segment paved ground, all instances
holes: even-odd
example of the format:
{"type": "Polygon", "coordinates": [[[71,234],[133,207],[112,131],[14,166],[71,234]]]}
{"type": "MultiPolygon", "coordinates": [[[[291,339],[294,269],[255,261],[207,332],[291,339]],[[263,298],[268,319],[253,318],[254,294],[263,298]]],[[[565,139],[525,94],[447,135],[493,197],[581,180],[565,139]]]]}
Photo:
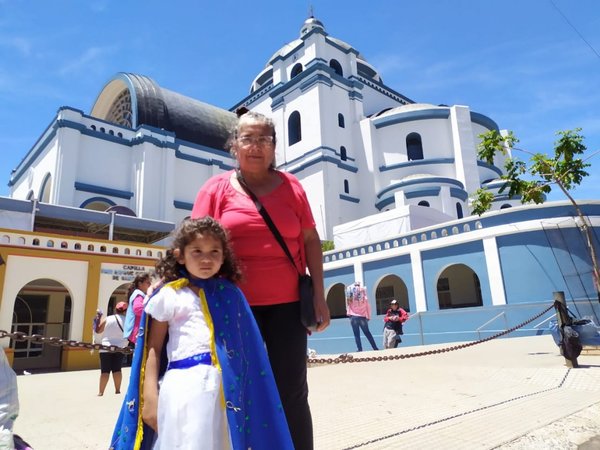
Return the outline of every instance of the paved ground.
{"type": "MultiPolygon", "coordinates": [[[[550,336],[495,340],[466,349],[422,357],[390,361],[316,366],[309,369],[310,399],[315,427],[316,449],[496,449],[600,449],[600,356],[580,356],[578,369],[568,369],[550,336]]],[[[57,450],[106,449],[122,396],[107,390],[103,398],[96,396],[99,371],[74,372],[19,376],[21,413],[15,428],[38,450],[57,450]]],[[[363,352],[360,356],[408,353],[450,346],[436,345],[374,352],[363,352]]],[[[125,369],[125,381],[130,373],[125,369]]]]}

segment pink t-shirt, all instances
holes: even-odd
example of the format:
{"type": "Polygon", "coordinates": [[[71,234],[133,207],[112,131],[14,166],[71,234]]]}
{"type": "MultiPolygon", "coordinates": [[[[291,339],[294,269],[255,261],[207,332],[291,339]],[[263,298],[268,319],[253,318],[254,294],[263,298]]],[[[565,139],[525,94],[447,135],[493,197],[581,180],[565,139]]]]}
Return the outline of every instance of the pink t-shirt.
{"type": "Polygon", "coordinates": [[[140,327],[141,317],[144,307],[144,299],[145,297],[141,295],[138,295],[134,298],[132,307],[135,315],[135,320],[133,328],[130,336],[129,337],[130,342],[135,344],[140,327]]]}
{"type": "Polygon", "coordinates": [[[269,305],[293,302],[299,300],[298,285],[298,271],[305,272],[304,244],[302,230],[316,227],[305,192],[299,182],[293,175],[277,171],[283,182],[273,192],[258,198],[278,229],[295,261],[297,269],[294,268],[256,208],[253,202],[247,195],[236,190],[230,183],[231,171],[210,178],[203,186],[198,193],[191,215],[192,219],[209,215],[218,220],[229,232],[234,252],[242,267],[244,279],[239,285],[251,306],[269,305]]]}

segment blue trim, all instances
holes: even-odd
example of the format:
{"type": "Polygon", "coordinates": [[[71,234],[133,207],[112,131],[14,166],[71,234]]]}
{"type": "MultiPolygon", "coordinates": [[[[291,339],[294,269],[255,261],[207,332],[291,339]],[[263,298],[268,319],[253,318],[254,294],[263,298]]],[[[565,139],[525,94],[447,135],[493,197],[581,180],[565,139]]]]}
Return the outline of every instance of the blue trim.
{"type": "Polygon", "coordinates": [[[325,85],[325,86],[329,87],[333,86],[333,82],[330,77],[328,77],[322,74],[318,74],[309,79],[304,83],[300,85],[301,92],[304,92],[313,86],[320,83],[325,85]]]}
{"type": "Polygon", "coordinates": [[[379,197],[392,190],[397,190],[404,187],[413,185],[430,183],[449,184],[454,185],[464,190],[463,184],[459,181],[454,179],[441,177],[432,177],[430,178],[420,178],[403,182],[396,183],[391,185],[380,191],[376,196],[379,197]]]}
{"type": "Polygon", "coordinates": [[[424,188],[413,190],[409,192],[404,193],[406,199],[409,199],[428,196],[435,197],[439,196],[441,189],[440,187],[436,187],[432,188],[424,188]]]}
{"type": "MultiPolygon", "coordinates": [[[[289,58],[293,57],[294,53],[295,53],[300,49],[304,47],[305,45],[304,41],[300,40],[300,41],[297,45],[297,46],[289,50],[289,52],[285,55],[278,54],[274,56],[268,61],[267,60],[267,65],[271,65],[271,66],[275,65],[273,63],[280,60],[284,61],[289,58]]],[[[310,34],[309,32],[307,35],[310,34]]]]}
{"type": "MultiPolygon", "coordinates": [[[[175,153],[176,158],[193,162],[207,166],[216,166],[224,170],[230,170],[234,168],[234,165],[229,165],[219,160],[214,159],[210,159],[194,156],[184,153],[177,149],[175,153]]],[[[224,152],[220,152],[226,154],[230,157],[232,156],[224,152]]]]}
{"type": "Polygon", "coordinates": [[[475,112],[470,111],[470,117],[472,122],[480,125],[490,130],[494,130],[499,131],[499,128],[495,121],[488,117],[482,114],[475,112]]]}
{"type": "Polygon", "coordinates": [[[332,39],[325,34],[325,41],[333,47],[337,49],[346,54],[348,54],[352,53],[358,57],[359,56],[359,52],[352,47],[350,45],[349,48],[345,48],[337,43],[332,39]]]}
{"type": "MultiPolygon", "coordinates": [[[[299,167],[289,171],[290,173],[295,174],[311,166],[322,162],[333,163],[340,169],[354,173],[358,172],[358,168],[345,163],[339,159],[342,156],[336,150],[329,147],[321,146],[307,152],[301,156],[277,166],[279,169],[286,168],[292,165],[298,164],[299,162],[316,153],[326,150],[333,152],[337,157],[337,158],[327,155],[320,154],[319,157],[305,163],[301,163],[299,167]]],[[[356,161],[348,156],[347,160],[352,161],[356,161]]]]}
{"type": "Polygon", "coordinates": [[[399,169],[410,167],[425,165],[444,164],[455,164],[455,158],[432,158],[430,159],[416,160],[388,165],[383,165],[379,166],[379,171],[382,172],[390,170],[399,169]]]}
{"type": "Polygon", "coordinates": [[[303,91],[315,83],[323,83],[329,86],[333,86],[333,79],[349,91],[361,88],[359,84],[346,78],[340,76],[327,64],[320,62],[305,68],[305,70],[287,82],[279,84],[278,87],[273,89],[269,94],[272,99],[273,103],[277,105],[280,101],[279,97],[284,96],[298,87],[303,91]]]}
{"type": "Polygon", "coordinates": [[[0,210],[4,211],[8,211],[31,214],[33,210],[33,200],[25,200],[15,199],[7,197],[0,197],[0,210]]]}
{"type": "Polygon", "coordinates": [[[501,169],[494,165],[488,164],[487,162],[480,160],[477,161],[477,166],[480,167],[491,170],[498,174],[500,176],[504,175],[501,169]]]}
{"type": "Polygon", "coordinates": [[[56,122],[57,120],[55,115],[54,120],[50,123],[38,139],[19,163],[17,166],[17,170],[12,174],[8,183],[9,187],[13,186],[28,169],[31,165],[46,148],[47,146],[55,137],[57,128],[56,122]],[[43,136],[50,130],[51,130],[47,137],[43,136]]]}
{"type": "Polygon", "coordinates": [[[392,197],[388,197],[379,201],[380,202],[375,203],[375,207],[380,211],[385,207],[391,204],[395,203],[395,199],[392,195],[392,197]]]}
{"type": "Polygon", "coordinates": [[[443,109],[430,109],[414,111],[398,112],[392,114],[384,117],[373,119],[372,122],[376,129],[397,124],[400,123],[412,121],[434,119],[447,119],[450,115],[450,109],[441,108],[443,109]]]}
{"type": "Polygon", "coordinates": [[[359,203],[360,201],[360,199],[350,196],[344,194],[340,194],[339,197],[340,199],[348,201],[355,203],[359,203]]]}
{"type": "Polygon", "coordinates": [[[190,212],[193,208],[193,203],[175,200],[173,202],[174,207],[178,209],[189,210],[190,212]]]}
{"type": "Polygon", "coordinates": [[[468,194],[465,190],[461,189],[454,188],[450,188],[450,196],[454,198],[461,199],[459,200],[466,201],[468,198],[468,194]]]}
{"type": "Polygon", "coordinates": [[[107,203],[112,206],[116,206],[116,203],[110,199],[103,197],[91,197],[80,204],[79,208],[84,208],[89,204],[97,201],[107,203]]]}
{"type": "Polygon", "coordinates": [[[134,196],[134,192],[114,189],[80,182],[75,182],[74,184],[75,190],[93,193],[126,199],[130,199],[134,196]]]}
{"type": "Polygon", "coordinates": [[[366,78],[362,75],[358,75],[356,76],[352,75],[348,77],[351,80],[355,80],[364,84],[370,87],[374,90],[386,96],[395,100],[403,105],[414,104],[415,102],[409,98],[399,93],[387,86],[382,82],[370,78],[366,78]]]}
{"type": "Polygon", "coordinates": [[[276,85],[272,84],[266,85],[261,86],[260,88],[249,94],[244,98],[229,109],[229,111],[234,112],[241,106],[247,106],[256,101],[262,97],[268,92],[273,89],[283,84],[284,83],[280,82],[276,85]]]}
{"type": "Polygon", "coordinates": [[[351,91],[347,93],[350,100],[361,100],[363,99],[363,95],[360,93],[356,91],[351,91]]]}

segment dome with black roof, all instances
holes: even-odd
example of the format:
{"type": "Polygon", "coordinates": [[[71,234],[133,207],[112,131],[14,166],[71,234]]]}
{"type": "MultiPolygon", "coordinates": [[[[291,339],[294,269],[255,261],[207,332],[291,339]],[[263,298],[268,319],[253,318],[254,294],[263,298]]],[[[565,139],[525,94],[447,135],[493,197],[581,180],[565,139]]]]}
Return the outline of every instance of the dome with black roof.
{"type": "Polygon", "coordinates": [[[234,113],[163,88],[150,78],[142,75],[127,73],[119,73],[106,84],[98,96],[91,110],[91,116],[134,129],[142,125],[146,125],[175,133],[176,138],[212,148],[224,150],[231,131],[235,125],[237,118],[234,113]]]}

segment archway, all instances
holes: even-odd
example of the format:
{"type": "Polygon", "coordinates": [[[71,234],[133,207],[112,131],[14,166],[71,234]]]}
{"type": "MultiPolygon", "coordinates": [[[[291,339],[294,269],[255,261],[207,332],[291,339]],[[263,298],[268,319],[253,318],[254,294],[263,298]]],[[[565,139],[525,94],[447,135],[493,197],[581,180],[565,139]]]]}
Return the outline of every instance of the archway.
{"type": "Polygon", "coordinates": [[[345,288],[343,283],[337,283],[330,287],[326,297],[327,303],[330,310],[331,319],[342,318],[346,317],[345,288]]]}
{"type": "Polygon", "coordinates": [[[398,301],[401,308],[408,312],[410,311],[409,303],[408,290],[406,285],[402,279],[396,275],[391,274],[382,278],[380,282],[376,286],[376,312],[378,315],[385,314],[389,306],[392,299],[396,299],[398,301]]]}
{"type": "MultiPolygon", "coordinates": [[[[105,315],[110,315],[114,313],[114,309],[117,303],[122,302],[128,303],[127,292],[131,283],[124,283],[115,288],[106,302],[102,305],[102,309],[105,315]]],[[[105,302],[105,299],[100,300],[105,302]]]]}
{"type": "Polygon", "coordinates": [[[479,277],[471,268],[464,264],[454,264],[444,269],[438,278],[437,283],[437,289],[439,308],[444,309],[479,306],[483,306],[479,277]]]}
{"type": "MultiPolygon", "coordinates": [[[[22,332],[28,335],[37,334],[47,337],[57,337],[69,340],[70,331],[72,303],[70,293],[64,285],[54,280],[48,279],[36,279],[25,285],[18,293],[16,297],[13,311],[12,330],[22,332]]],[[[59,370],[61,366],[61,347],[45,345],[28,341],[18,342],[11,340],[10,346],[14,351],[14,362],[13,367],[15,371],[36,369],[51,370],[59,370]]]]}

